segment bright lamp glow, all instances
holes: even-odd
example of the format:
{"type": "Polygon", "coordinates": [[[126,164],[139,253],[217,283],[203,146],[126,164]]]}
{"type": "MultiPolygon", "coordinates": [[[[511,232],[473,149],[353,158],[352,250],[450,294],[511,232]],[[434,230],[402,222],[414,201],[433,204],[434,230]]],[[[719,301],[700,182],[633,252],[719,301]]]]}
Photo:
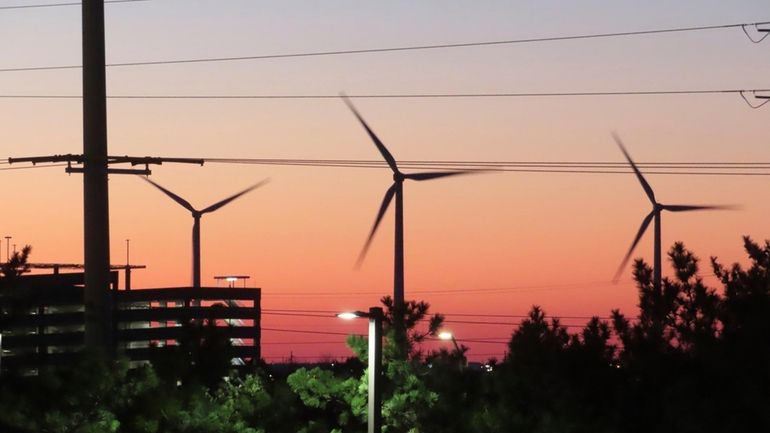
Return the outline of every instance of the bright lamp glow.
{"type": "Polygon", "coordinates": [[[238,277],[227,277],[226,280],[228,282],[234,282],[238,281],[238,277]]]}
{"type": "Polygon", "coordinates": [[[453,334],[450,332],[445,331],[438,334],[438,338],[442,340],[450,340],[453,338],[453,334]]]}
{"type": "Polygon", "coordinates": [[[345,320],[350,320],[360,317],[354,312],[344,312],[337,314],[337,318],[338,317],[345,320]]]}

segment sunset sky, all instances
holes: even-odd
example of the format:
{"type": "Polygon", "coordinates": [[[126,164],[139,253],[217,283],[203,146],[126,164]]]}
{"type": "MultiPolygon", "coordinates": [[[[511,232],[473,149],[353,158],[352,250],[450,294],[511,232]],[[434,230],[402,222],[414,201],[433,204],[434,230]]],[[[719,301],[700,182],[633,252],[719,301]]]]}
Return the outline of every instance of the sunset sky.
{"type": "MultiPolygon", "coordinates": [[[[607,316],[613,307],[635,316],[637,294],[628,268],[617,285],[610,282],[650,205],[633,174],[507,173],[478,174],[405,185],[406,299],[426,300],[449,320],[519,322],[489,315],[523,315],[536,303],[555,316],[607,316]]],[[[524,92],[591,92],[770,88],[770,39],[753,45],[739,28],[695,32],[417,51],[208,63],[107,68],[108,95],[265,95],[524,92]]],[[[519,39],[770,21],[770,1],[602,1],[358,1],[150,0],[106,6],[107,63],[276,54],[519,39]]],[[[340,310],[369,308],[393,290],[393,209],[387,214],[362,268],[353,268],[392,175],[384,169],[207,164],[202,167],[181,165],[152,166],[152,179],[202,208],[266,177],[272,182],[202,220],[203,285],[214,286],[213,275],[250,274],[249,286],[262,287],[264,309],[340,310]]],[[[625,161],[610,134],[616,130],[637,162],[770,162],[770,104],[754,111],[736,94],[708,95],[427,99],[353,99],[361,113],[398,160],[545,161],[625,161]]],[[[234,158],[380,159],[379,152],[340,99],[198,100],[111,99],[108,103],[109,154],[116,155],[234,158]]],[[[703,276],[711,282],[708,257],[717,256],[724,262],[744,261],[741,235],[770,239],[768,176],[693,176],[649,174],[647,178],[663,204],[740,204],[742,210],[663,215],[663,245],[681,240],[703,260],[703,276]]],[[[137,177],[112,175],[110,181],[112,263],[125,264],[125,239],[131,238],[131,262],[148,265],[133,275],[135,288],[190,285],[192,220],[189,213],[137,177]]],[[[34,262],[83,262],[82,178],[59,167],[0,171],[4,189],[0,212],[0,236],[11,235],[13,244],[32,244],[34,262]]],[[[82,152],[82,111],[79,99],[7,98],[14,95],[80,95],[80,69],[0,73],[0,158],[82,152]]],[[[0,0],[0,69],[80,64],[80,7],[9,9],[5,6],[49,3],[44,0],[0,0]]],[[[348,356],[343,336],[263,331],[263,353],[270,362],[286,357],[348,356]]],[[[363,333],[366,326],[324,317],[263,315],[263,328],[363,333]]],[[[458,339],[508,338],[515,325],[447,323],[458,339]]],[[[505,344],[468,343],[472,361],[504,354],[505,344]]],[[[640,243],[634,256],[652,260],[652,229],[640,243]]],[[[587,320],[571,319],[564,322],[579,325],[587,320]]]]}

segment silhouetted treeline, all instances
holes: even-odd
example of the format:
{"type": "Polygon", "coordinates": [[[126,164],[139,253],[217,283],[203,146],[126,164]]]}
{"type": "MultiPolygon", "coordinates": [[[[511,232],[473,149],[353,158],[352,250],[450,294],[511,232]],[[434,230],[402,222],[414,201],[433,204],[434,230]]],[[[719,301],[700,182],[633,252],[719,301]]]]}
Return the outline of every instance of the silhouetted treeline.
{"type": "Polygon", "coordinates": [[[762,432],[770,430],[770,242],[761,246],[745,237],[744,242],[751,264],[745,269],[737,264],[727,268],[712,257],[710,269],[724,286],[720,291],[707,287],[698,275],[700,262],[678,242],[668,253],[675,277],[664,280],[660,288],[653,287],[651,268],[641,261],[635,263],[634,275],[639,288],[639,315],[631,319],[614,310],[610,322],[592,318],[579,333],[570,334],[558,319],[547,320],[542,310],[534,306],[529,317],[513,334],[508,346],[509,352],[492,375],[477,375],[476,380],[454,375],[466,383],[459,389],[450,389],[443,378],[437,384],[448,389],[440,395],[446,404],[437,406],[441,411],[429,412],[427,425],[440,425],[439,430],[429,426],[424,431],[549,432],[762,432]]]}
{"type": "MultiPolygon", "coordinates": [[[[770,432],[770,242],[760,245],[744,238],[749,265],[725,267],[713,257],[706,269],[682,244],[674,244],[668,255],[674,276],[655,288],[650,267],[637,260],[634,270],[639,292],[639,312],[628,316],[614,310],[609,320],[592,319],[576,332],[537,306],[511,335],[507,355],[489,370],[467,368],[465,347],[426,354],[419,350],[419,341],[437,332],[444,318],[435,314],[428,322],[428,304],[410,301],[402,313],[409,328],[407,347],[398,349],[386,341],[383,410],[388,433],[407,432],[506,432],[544,433],[549,432],[770,432]],[[722,284],[718,289],[706,286],[698,275],[712,272],[722,284]]],[[[227,379],[216,382],[222,373],[211,374],[202,368],[127,368],[125,362],[90,360],[74,368],[42,370],[36,377],[4,376],[0,388],[0,430],[11,432],[305,432],[364,432],[366,417],[366,339],[352,336],[348,341],[357,359],[336,368],[299,368],[288,376],[272,374],[268,365],[248,373],[231,372],[227,379]]],[[[216,350],[196,350],[191,362],[213,366],[222,371],[222,360],[201,359],[216,356],[216,350]]],[[[386,298],[387,323],[393,323],[392,301],[386,298]]],[[[194,338],[185,345],[200,344],[194,338]]]]}

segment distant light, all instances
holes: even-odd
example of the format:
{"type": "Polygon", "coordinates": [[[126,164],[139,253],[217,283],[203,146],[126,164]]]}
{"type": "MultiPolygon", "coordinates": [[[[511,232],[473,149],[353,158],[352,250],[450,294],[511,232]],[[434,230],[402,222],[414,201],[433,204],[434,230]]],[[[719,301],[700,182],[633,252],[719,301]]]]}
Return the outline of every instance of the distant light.
{"type": "Polygon", "coordinates": [[[234,282],[238,281],[239,278],[237,277],[227,277],[226,280],[228,282],[234,282]]]}
{"type": "Polygon", "coordinates": [[[352,312],[344,312],[337,314],[337,317],[346,320],[351,320],[359,317],[358,313],[352,312]]]}
{"type": "Polygon", "coordinates": [[[438,338],[442,340],[452,340],[453,336],[454,335],[450,332],[445,331],[438,334],[438,338]]]}

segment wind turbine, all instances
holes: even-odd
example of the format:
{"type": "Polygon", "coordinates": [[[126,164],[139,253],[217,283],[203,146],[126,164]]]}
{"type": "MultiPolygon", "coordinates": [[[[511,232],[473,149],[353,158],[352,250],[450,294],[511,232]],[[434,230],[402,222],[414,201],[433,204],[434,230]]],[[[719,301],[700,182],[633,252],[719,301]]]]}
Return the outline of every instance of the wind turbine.
{"type": "Polygon", "coordinates": [[[379,151],[393,172],[393,183],[386,192],[372,228],[358,259],[357,266],[361,265],[381,221],[390,204],[395,196],[395,242],[394,265],[394,306],[402,308],[404,304],[404,255],[403,232],[403,184],[405,180],[423,181],[463,174],[467,175],[468,171],[449,171],[414,173],[402,173],[399,169],[395,159],[382,142],[371,129],[353,105],[351,101],[343,95],[343,99],[365,129],[379,151]]]}
{"type": "Polygon", "coordinates": [[[655,288],[661,288],[661,273],[662,269],[661,258],[661,211],[681,212],[705,210],[721,210],[734,208],[730,206],[679,205],[670,205],[659,203],[656,199],[653,190],[629,155],[618,135],[613,132],[613,137],[634,171],[652,205],[652,210],[643,220],[639,230],[621,264],[614,278],[616,282],[631,256],[635,248],[651,222],[654,220],[654,256],[653,279],[655,288]]]}
{"type": "Polygon", "coordinates": [[[200,288],[201,278],[200,241],[200,222],[201,218],[204,214],[211,213],[219,209],[245,194],[267,183],[270,179],[266,179],[243,190],[231,196],[213,204],[201,210],[197,210],[186,200],[149,179],[143,178],[148,182],[160,190],[169,197],[183,207],[191,212],[194,220],[192,232],[193,268],[192,272],[193,288],[200,288]]]}

